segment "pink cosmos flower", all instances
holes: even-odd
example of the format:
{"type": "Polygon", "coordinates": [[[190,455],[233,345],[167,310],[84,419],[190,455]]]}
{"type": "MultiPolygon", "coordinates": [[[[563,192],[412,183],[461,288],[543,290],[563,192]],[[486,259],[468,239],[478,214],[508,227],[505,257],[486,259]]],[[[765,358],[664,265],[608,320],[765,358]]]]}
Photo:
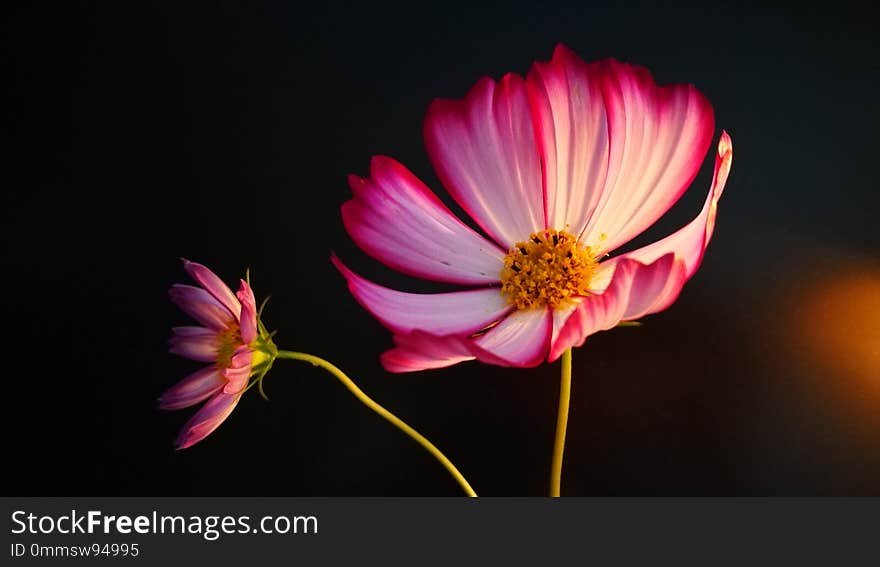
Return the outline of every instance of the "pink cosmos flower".
{"type": "Polygon", "coordinates": [[[159,400],[159,408],[169,410],[182,409],[208,400],[201,408],[183,427],[176,441],[177,449],[190,447],[213,432],[233,411],[245,389],[254,367],[258,365],[262,353],[254,347],[258,334],[257,314],[253,292],[246,281],[241,280],[239,291],[235,294],[211,271],[201,264],[182,260],[189,275],[203,287],[174,284],[168,292],[171,300],[203,326],[174,327],[170,351],[194,360],[212,363],[187,377],[165,392],[159,400]]]}
{"type": "Polygon", "coordinates": [[[401,164],[387,157],[374,157],[368,179],[349,177],[353,198],[342,206],[342,219],[349,234],[363,250],[389,267],[421,278],[464,285],[473,289],[437,294],[414,294],[389,289],[362,278],[333,258],[355,298],[392,332],[396,347],[381,355],[386,370],[401,372],[443,367],[474,359],[496,365],[529,367],[558,358],[566,349],[583,344],[588,335],[668,308],[700,264],[714,229],[717,208],[732,162],[732,139],[723,131],[718,144],[713,180],[703,209],[693,221],[670,236],[626,254],[611,254],[650,226],[675,203],[691,183],[713,138],[714,120],[711,104],[691,85],[656,86],[647,69],[610,60],[587,64],[568,49],[559,45],[548,63],[535,63],[525,79],[510,73],[497,82],[487,77],[479,81],[462,101],[436,100],[429,109],[424,130],[428,153],[444,186],[489,238],[469,228],[449,211],[433,193],[401,164]]]}

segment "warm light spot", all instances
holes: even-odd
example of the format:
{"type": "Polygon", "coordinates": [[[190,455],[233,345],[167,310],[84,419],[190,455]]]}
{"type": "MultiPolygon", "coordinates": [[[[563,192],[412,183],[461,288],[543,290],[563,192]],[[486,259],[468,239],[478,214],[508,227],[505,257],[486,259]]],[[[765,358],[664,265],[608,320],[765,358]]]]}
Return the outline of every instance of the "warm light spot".
{"type": "Polygon", "coordinates": [[[516,243],[504,258],[504,266],[501,272],[502,292],[509,302],[519,310],[549,306],[557,309],[568,305],[574,297],[588,295],[590,282],[595,272],[597,263],[590,248],[579,246],[576,237],[567,232],[550,229],[534,233],[525,241],[516,243]]]}
{"type": "Polygon", "coordinates": [[[808,355],[812,361],[860,380],[871,389],[880,392],[880,272],[874,271],[847,275],[838,279],[820,282],[820,285],[810,290],[809,297],[803,300],[799,323],[806,343],[808,355]]]}

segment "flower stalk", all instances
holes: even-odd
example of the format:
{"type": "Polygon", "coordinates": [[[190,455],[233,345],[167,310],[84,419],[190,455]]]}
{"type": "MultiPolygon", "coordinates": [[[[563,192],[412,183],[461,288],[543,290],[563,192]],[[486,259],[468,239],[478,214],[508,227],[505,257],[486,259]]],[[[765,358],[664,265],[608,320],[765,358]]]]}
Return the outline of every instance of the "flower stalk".
{"type": "Polygon", "coordinates": [[[344,372],[330,362],[309,354],[282,350],[277,352],[278,358],[302,361],[325,370],[339,380],[359,401],[393,425],[415,441],[431,454],[451,475],[469,497],[477,497],[476,493],[466,479],[454,465],[435,445],[413,428],[365,394],[344,372]]]}
{"type": "Polygon", "coordinates": [[[560,391],[555,438],[551,468],[551,478],[550,497],[559,497],[561,490],[561,479],[570,400],[572,360],[572,349],[568,348],[563,352],[561,362],[561,372],[560,391]]]}

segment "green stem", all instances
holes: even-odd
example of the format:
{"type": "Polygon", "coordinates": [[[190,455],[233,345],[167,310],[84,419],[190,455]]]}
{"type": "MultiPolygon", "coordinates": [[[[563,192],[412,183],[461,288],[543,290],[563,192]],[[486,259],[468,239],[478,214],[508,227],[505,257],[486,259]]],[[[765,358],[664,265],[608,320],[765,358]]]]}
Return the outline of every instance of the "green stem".
{"type": "Polygon", "coordinates": [[[467,495],[475,498],[477,495],[465,478],[445,455],[434,445],[414,429],[366,395],[348,376],[333,364],[323,359],[309,354],[283,350],[278,352],[276,357],[306,362],[326,370],[340,381],[358,400],[392,424],[418,443],[440,462],[459,484],[467,495]]]}
{"type": "Polygon", "coordinates": [[[570,401],[572,360],[572,352],[570,348],[564,351],[561,361],[561,378],[556,430],[551,469],[551,478],[550,497],[559,497],[561,489],[561,480],[566,433],[570,401]]]}

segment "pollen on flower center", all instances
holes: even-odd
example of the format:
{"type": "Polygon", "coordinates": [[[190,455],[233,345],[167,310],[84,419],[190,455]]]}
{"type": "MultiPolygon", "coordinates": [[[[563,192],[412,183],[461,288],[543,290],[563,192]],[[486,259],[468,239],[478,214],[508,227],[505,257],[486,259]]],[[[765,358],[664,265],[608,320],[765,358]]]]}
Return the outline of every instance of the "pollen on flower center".
{"type": "Polygon", "coordinates": [[[232,357],[238,347],[242,345],[242,341],[239,326],[236,324],[231,324],[226,330],[219,332],[216,336],[217,346],[216,366],[221,369],[230,367],[232,361],[232,357]]]}
{"type": "Polygon", "coordinates": [[[510,304],[521,310],[549,306],[555,309],[565,307],[576,296],[589,295],[588,287],[598,265],[590,247],[580,247],[576,237],[565,231],[549,229],[531,234],[528,240],[516,243],[504,258],[504,266],[501,272],[502,292],[510,304]]]}

